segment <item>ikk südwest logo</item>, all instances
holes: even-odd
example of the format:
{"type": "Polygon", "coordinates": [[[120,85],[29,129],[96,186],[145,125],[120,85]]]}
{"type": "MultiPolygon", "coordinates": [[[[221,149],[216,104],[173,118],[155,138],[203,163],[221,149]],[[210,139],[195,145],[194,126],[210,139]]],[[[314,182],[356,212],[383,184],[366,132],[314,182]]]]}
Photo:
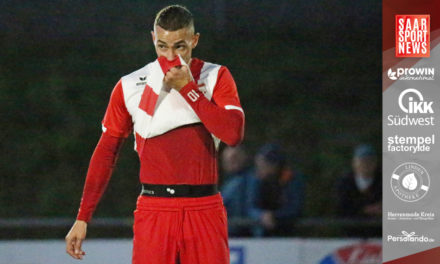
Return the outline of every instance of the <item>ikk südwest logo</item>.
{"type": "Polygon", "coordinates": [[[396,35],[395,34],[396,41],[396,46],[395,51],[396,57],[430,57],[430,15],[395,15],[396,35]]]}

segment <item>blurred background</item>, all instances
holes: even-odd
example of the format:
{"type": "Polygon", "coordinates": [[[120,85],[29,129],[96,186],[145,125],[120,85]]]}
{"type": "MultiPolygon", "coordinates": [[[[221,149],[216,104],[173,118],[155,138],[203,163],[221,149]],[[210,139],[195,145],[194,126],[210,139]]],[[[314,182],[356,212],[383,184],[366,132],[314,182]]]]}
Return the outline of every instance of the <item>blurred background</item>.
{"type": "MultiPolygon", "coordinates": [[[[300,237],[381,237],[381,216],[344,215],[338,212],[338,183],[351,169],[358,145],[368,143],[380,169],[381,128],[381,1],[309,0],[247,1],[243,0],[185,1],[76,1],[70,0],[48,1],[23,1],[1,0],[0,5],[0,123],[0,239],[63,239],[76,216],[90,157],[100,136],[102,120],[111,91],[119,78],[156,59],[150,33],[156,12],[168,4],[178,3],[186,6],[195,15],[195,28],[202,35],[193,56],[228,67],[235,79],[246,116],[246,131],[244,145],[247,154],[246,167],[255,172],[255,159],[267,142],[277,145],[284,160],[283,167],[302,175],[301,213],[295,217],[295,226],[289,232],[276,235],[300,237]],[[368,235],[355,230],[372,228],[368,235]],[[355,231],[346,232],[354,226],[355,231]]],[[[140,187],[138,179],[139,162],[130,137],[125,144],[108,188],[101,201],[88,232],[88,238],[131,238],[132,214],[140,187]]],[[[235,177],[221,168],[222,185],[235,177]]],[[[261,225],[255,220],[238,224],[261,225]]],[[[224,145],[219,156],[223,162],[224,145]]]]}

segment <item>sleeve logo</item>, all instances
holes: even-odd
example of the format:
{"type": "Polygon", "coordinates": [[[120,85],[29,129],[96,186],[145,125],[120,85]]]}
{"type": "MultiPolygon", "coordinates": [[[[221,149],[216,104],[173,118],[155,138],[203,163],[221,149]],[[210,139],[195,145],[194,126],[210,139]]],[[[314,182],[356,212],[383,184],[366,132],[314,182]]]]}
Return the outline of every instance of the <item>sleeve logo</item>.
{"type": "Polygon", "coordinates": [[[190,99],[193,102],[197,101],[200,96],[196,91],[192,90],[188,92],[187,95],[190,99]]]}

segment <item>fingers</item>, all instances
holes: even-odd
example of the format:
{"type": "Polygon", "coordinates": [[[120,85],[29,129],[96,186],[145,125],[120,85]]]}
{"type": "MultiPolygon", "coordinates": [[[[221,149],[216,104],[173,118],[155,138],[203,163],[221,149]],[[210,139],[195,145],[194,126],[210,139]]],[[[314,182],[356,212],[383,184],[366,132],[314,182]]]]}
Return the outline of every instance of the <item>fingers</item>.
{"type": "Polygon", "coordinates": [[[169,79],[185,77],[188,73],[188,68],[185,66],[183,65],[179,67],[173,67],[166,73],[165,77],[169,77],[169,79]]]}
{"type": "Polygon", "coordinates": [[[76,254],[75,246],[77,239],[66,239],[66,251],[69,255],[75,259],[81,259],[80,254],[76,254]]]}
{"type": "Polygon", "coordinates": [[[72,238],[68,236],[67,238],[66,236],[66,253],[67,253],[75,259],[82,259],[82,256],[86,255],[85,254],[85,253],[81,248],[83,239],[76,238],[72,238]]]}
{"type": "Polygon", "coordinates": [[[85,255],[85,252],[82,251],[81,248],[83,240],[84,239],[77,239],[74,244],[75,253],[74,251],[74,253],[79,257],[77,258],[82,259],[82,256],[85,255]]]}
{"type": "Polygon", "coordinates": [[[76,258],[76,255],[74,253],[74,242],[71,238],[67,237],[66,238],[66,253],[67,253],[74,258],[76,258]]]}
{"type": "Polygon", "coordinates": [[[168,83],[169,82],[175,78],[175,74],[176,74],[174,70],[174,68],[172,68],[165,74],[164,78],[164,82],[168,83]]]}
{"type": "Polygon", "coordinates": [[[164,80],[165,82],[169,82],[178,78],[179,76],[180,70],[178,70],[178,69],[174,67],[170,69],[165,75],[164,80]]]}
{"type": "Polygon", "coordinates": [[[181,68],[173,67],[168,71],[173,74],[178,74],[176,73],[180,72],[181,68]]]}
{"type": "Polygon", "coordinates": [[[184,86],[191,80],[191,76],[187,67],[183,66],[179,68],[174,67],[169,70],[165,75],[164,77],[164,81],[168,86],[177,90],[179,90],[184,86]]]}
{"type": "Polygon", "coordinates": [[[166,83],[170,82],[170,81],[172,78],[172,74],[169,72],[167,72],[164,77],[164,82],[166,83]]]}

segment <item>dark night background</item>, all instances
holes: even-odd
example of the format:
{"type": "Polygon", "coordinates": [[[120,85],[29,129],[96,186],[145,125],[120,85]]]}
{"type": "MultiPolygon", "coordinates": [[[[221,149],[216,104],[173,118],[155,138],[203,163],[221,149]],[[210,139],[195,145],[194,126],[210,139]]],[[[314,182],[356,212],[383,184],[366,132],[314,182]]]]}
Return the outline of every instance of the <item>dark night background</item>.
{"type": "MultiPolygon", "coordinates": [[[[349,168],[352,148],[360,142],[371,142],[380,153],[381,131],[381,1],[356,1],[338,0],[221,1],[76,1],[70,0],[48,1],[21,1],[1,0],[0,5],[0,115],[1,121],[0,140],[0,218],[43,217],[62,217],[75,218],[90,157],[101,133],[101,123],[112,88],[121,77],[156,59],[150,35],[155,13],[167,4],[178,3],[186,6],[194,13],[196,30],[201,33],[201,39],[193,55],[202,59],[227,66],[235,78],[246,117],[246,134],[244,144],[253,152],[262,144],[269,141],[278,141],[284,146],[292,164],[307,176],[306,217],[332,216],[333,212],[331,198],[333,181],[349,168]]],[[[111,181],[94,217],[131,217],[140,189],[138,178],[138,158],[133,149],[133,139],[131,135],[126,142],[111,181]]]]}

